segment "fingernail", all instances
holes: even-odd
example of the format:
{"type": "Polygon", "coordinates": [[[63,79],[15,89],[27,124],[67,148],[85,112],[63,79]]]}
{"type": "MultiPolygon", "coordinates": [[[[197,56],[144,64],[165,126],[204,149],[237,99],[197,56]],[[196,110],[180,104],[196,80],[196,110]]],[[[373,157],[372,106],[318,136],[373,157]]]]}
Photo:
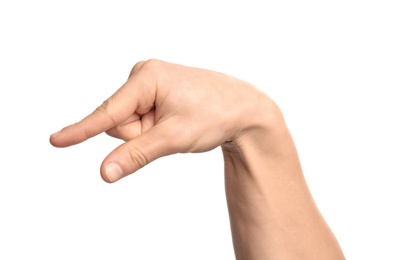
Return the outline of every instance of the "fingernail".
{"type": "Polygon", "coordinates": [[[55,137],[61,132],[59,131],[51,135],[51,137],[55,137]]]}
{"type": "Polygon", "coordinates": [[[119,165],[111,162],[111,163],[108,164],[105,169],[106,171],[107,178],[111,181],[109,182],[114,182],[118,180],[123,176],[123,172],[119,165]]]}

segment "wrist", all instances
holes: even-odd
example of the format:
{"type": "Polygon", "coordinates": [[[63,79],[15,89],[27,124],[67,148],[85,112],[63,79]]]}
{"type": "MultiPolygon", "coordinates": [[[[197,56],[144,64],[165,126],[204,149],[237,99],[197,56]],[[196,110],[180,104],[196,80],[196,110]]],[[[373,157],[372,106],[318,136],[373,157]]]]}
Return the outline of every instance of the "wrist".
{"type": "Polygon", "coordinates": [[[221,146],[224,151],[235,152],[246,152],[250,149],[257,149],[256,152],[263,153],[275,153],[279,154],[285,150],[285,146],[288,145],[293,146],[293,142],[280,109],[276,103],[273,100],[263,93],[259,93],[251,101],[244,105],[243,109],[238,109],[237,114],[234,118],[233,124],[235,129],[234,134],[231,139],[226,142],[221,146]]]}

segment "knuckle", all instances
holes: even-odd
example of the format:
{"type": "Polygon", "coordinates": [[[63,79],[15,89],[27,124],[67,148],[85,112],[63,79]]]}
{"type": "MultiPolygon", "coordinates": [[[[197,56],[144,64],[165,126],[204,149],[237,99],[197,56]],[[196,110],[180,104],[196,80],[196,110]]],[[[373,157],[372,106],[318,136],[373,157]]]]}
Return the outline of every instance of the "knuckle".
{"type": "Polygon", "coordinates": [[[149,59],[142,64],[141,69],[142,71],[142,69],[146,70],[145,69],[154,73],[159,70],[163,66],[163,62],[159,60],[155,59],[149,59]]]}
{"type": "Polygon", "coordinates": [[[139,69],[142,65],[143,67],[143,64],[147,61],[140,61],[138,62],[134,65],[133,70],[134,68],[139,69]]]}
{"type": "Polygon", "coordinates": [[[149,60],[145,61],[144,66],[149,66],[147,67],[151,66],[155,66],[159,65],[161,65],[159,64],[163,62],[157,59],[147,59],[149,60]]]}
{"type": "Polygon", "coordinates": [[[109,108],[110,104],[109,99],[105,100],[97,109],[98,111],[103,112],[107,112],[109,108]]]}
{"type": "Polygon", "coordinates": [[[149,60],[137,62],[133,67],[129,75],[129,80],[132,76],[136,76],[137,74],[142,75],[144,75],[139,78],[144,80],[142,81],[145,81],[148,79],[156,79],[156,77],[161,73],[159,73],[163,66],[164,62],[156,59],[149,59],[149,60]]]}
{"type": "Polygon", "coordinates": [[[129,154],[129,158],[132,163],[136,164],[138,168],[141,168],[148,164],[148,160],[145,154],[138,148],[134,146],[130,146],[128,150],[129,154]]]}
{"type": "Polygon", "coordinates": [[[111,103],[110,99],[106,99],[99,107],[97,107],[94,113],[98,113],[103,115],[109,119],[111,121],[112,125],[116,125],[116,121],[115,120],[111,114],[110,112],[111,108],[111,103]]]}
{"type": "Polygon", "coordinates": [[[145,62],[146,61],[140,61],[136,63],[133,67],[129,75],[130,78],[134,73],[135,73],[140,70],[140,69],[143,65],[145,62]]]}

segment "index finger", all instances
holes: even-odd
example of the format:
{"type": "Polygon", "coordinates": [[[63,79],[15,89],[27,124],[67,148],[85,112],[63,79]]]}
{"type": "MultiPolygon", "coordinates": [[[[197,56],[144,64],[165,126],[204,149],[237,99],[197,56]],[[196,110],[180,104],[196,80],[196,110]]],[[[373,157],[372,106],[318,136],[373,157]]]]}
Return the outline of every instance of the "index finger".
{"type": "Polygon", "coordinates": [[[80,143],[105,131],[120,124],[135,112],[137,104],[137,98],[135,93],[125,93],[133,90],[132,84],[132,80],[129,80],[117,91],[101,105],[90,114],[80,121],[64,128],[60,131],[50,136],[50,143],[56,147],[66,147],[80,143]]]}

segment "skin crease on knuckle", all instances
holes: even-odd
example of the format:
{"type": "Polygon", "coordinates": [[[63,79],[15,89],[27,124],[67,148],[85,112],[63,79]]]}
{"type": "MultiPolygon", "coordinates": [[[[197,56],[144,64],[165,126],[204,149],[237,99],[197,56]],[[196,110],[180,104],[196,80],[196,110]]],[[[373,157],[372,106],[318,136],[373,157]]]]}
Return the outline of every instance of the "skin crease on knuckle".
{"type": "Polygon", "coordinates": [[[132,145],[128,147],[128,160],[131,162],[136,163],[134,164],[138,166],[137,167],[136,169],[132,169],[132,172],[126,174],[134,173],[133,172],[137,169],[139,169],[144,167],[148,163],[148,159],[147,155],[142,152],[138,147],[132,145]]]}
{"type": "Polygon", "coordinates": [[[114,118],[110,113],[109,111],[111,111],[111,103],[112,101],[110,97],[109,99],[107,99],[98,107],[96,109],[94,113],[102,114],[103,115],[109,119],[113,126],[115,126],[118,124],[114,118]]]}

